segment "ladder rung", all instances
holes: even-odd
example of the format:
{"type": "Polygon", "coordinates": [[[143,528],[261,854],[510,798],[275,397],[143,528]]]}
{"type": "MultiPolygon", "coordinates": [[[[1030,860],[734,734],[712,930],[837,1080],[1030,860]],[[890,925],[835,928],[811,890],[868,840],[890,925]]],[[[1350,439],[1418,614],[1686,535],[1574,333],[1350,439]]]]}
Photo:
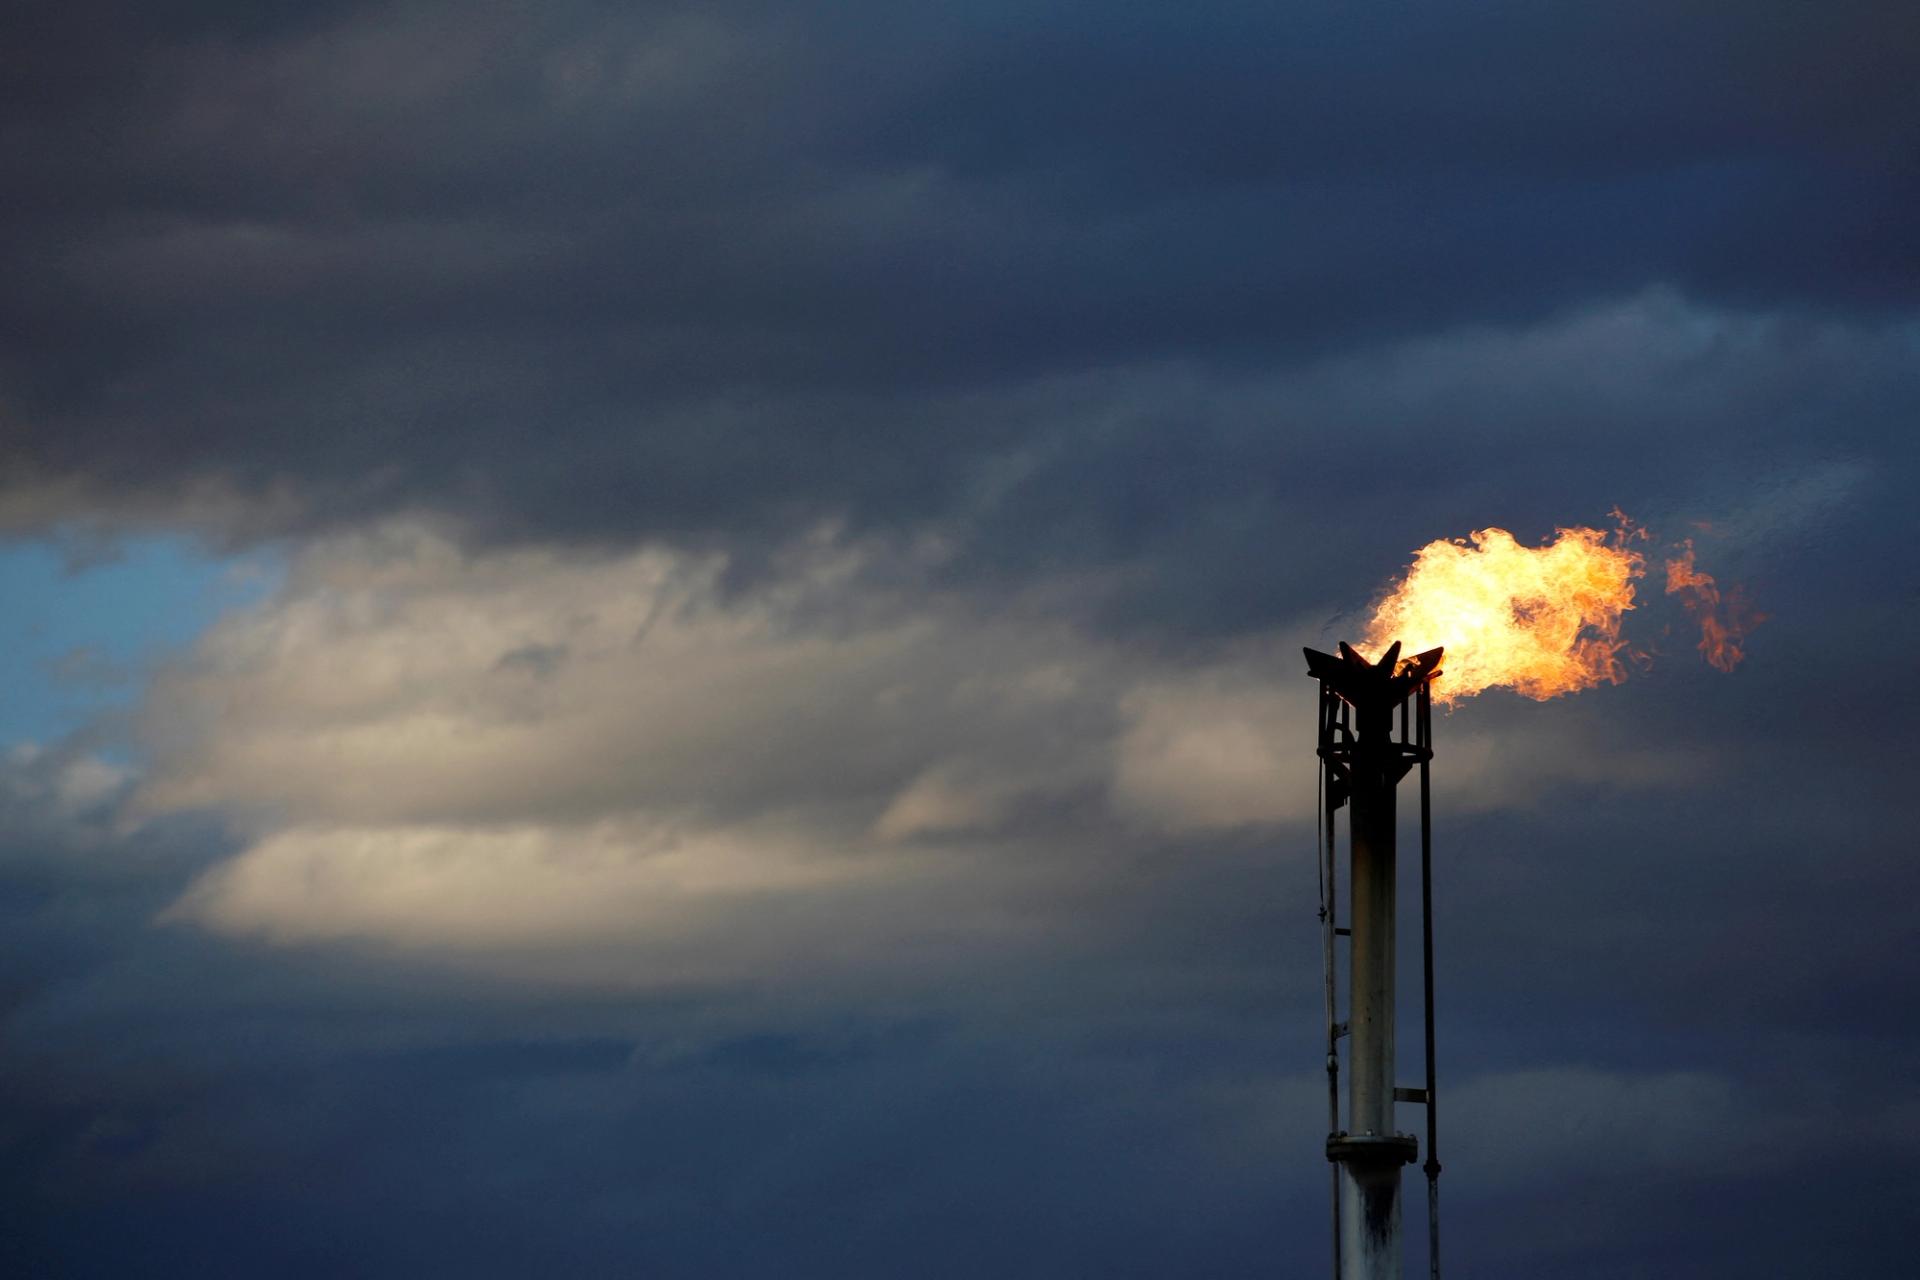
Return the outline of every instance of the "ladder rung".
{"type": "Polygon", "coordinates": [[[1395,1087],[1394,1092],[1394,1099],[1398,1102],[1404,1102],[1415,1103],[1424,1105],[1430,1100],[1426,1088],[1395,1087]]]}
{"type": "Polygon", "coordinates": [[[1338,936],[1351,936],[1351,928],[1347,927],[1335,926],[1334,933],[1338,936]]]}
{"type": "Polygon", "coordinates": [[[1336,1040],[1349,1035],[1349,1023],[1346,1021],[1338,1021],[1333,1024],[1331,1030],[1331,1039],[1336,1040]]]}

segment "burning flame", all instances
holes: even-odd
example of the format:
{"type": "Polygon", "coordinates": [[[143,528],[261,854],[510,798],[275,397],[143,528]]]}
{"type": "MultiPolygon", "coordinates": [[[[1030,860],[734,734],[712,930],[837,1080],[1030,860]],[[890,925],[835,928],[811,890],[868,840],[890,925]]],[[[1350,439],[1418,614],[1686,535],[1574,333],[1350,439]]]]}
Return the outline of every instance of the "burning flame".
{"type": "MultiPolygon", "coordinates": [[[[1444,646],[1443,666],[1432,682],[1433,697],[1449,704],[1494,687],[1507,687],[1538,701],[1626,679],[1625,657],[1643,664],[1651,659],[1621,638],[1622,619],[1634,606],[1634,580],[1646,574],[1646,558],[1631,545],[1653,541],[1648,530],[1614,508],[1619,527],[1612,535],[1589,527],[1562,528],[1540,547],[1524,547],[1503,528],[1482,529],[1466,539],[1436,540],[1419,549],[1408,571],[1376,606],[1361,647],[1377,653],[1398,639],[1409,654],[1444,646]]],[[[1698,649],[1712,667],[1730,673],[1744,657],[1743,641],[1767,617],[1750,606],[1738,585],[1723,592],[1713,577],[1696,568],[1692,539],[1686,539],[1666,561],[1666,593],[1677,597],[1702,630],[1698,649]]]]}
{"type": "Polygon", "coordinates": [[[1470,540],[1437,540],[1420,549],[1406,575],[1376,607],[1362,644],[1376,653],[1398,639],[1409,654],[1444,645],[1443,667],[1432,684],[1433,697],[1446,704],[1503,685],[1538,701],[1625,679],[1620,631],[1623,614],[1634,606],[1633,580],[1645,574],[1645,557],[1625,546],[1627,533],[1614,536],[1590,527],[1558,529],[1555,539],[1540,547],[1524,547],[1504,529],[1490,528],[1471,533],[1470,540]]]}
{"type": "Polygon", "coordinates": [[[1749,632],[1767,617],[1750,607],[1737,584],[1723,596],[1714,577],[1695,569],[1692,539],[1686,539],[1680,544],[1679,555],[1666,561],[1666,594],[1679,596],[1682,604],[1700,625],[1702,634],[1698,648],[1709,664],[1724,672],[1732,672],[1744,656],[1742,643],[1749,632]]]}

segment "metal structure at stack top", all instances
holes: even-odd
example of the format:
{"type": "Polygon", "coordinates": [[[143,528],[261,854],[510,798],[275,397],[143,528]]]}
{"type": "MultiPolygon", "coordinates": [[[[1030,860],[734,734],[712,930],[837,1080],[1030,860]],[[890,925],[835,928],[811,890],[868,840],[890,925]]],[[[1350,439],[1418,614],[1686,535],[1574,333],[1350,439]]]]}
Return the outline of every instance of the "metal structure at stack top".
{"type": "Polygon", "coordinates": [[[1432,1010],[1429,763],[1432,755],[1430,681],[1439,671],[1440,648],[1401,661],[1398,642],[1372,663],[1343,642],[1337,656],[1306,650],[1309,673],[1321,683],[1318,754],[1326,774],[1323,797],[1326,839],[1321,866],[1330,1131],[1325,1155],[1333,1164],[1335,1277],[1400,1280],[1400,1169],[1417,1156],[1417,1141],[1394,1130],[1395,1101],[1425,1103],[1428,1111],[1429,1247],[1431,1275],[1438,1276],[1437,1175],[1432,1010]],[[1396,786],[1416,764],[1421,768],[1422,934],[1426,997],[1426,1088],[1395,1087],[1396,786]],[[1334,920],[1336,869],[1331,814],[1344,805],[1350,812],[1351,927],[1341,929],[1334,920]],[[1349,1018],[1337,1021],[1334,954],[1336,935],[1350,937],[1349,1018]],[[1345,1126],[1340,1115],[1338,1040],[1348,1036],[1350,1071],[1345,1126]]]}
{"type": "MultiPolygon", "coordinates": [[[[1377,662],[1371,662],[1342,641],[1337,656],[1305,648],[1309,674],[1354,710],[1359,741],[1376,747],[1393,746],[1393,719],[1396,710],[1404,712],[1409,696],[1427,685],[1439,672],[1444,649],[1435,648],[1401,661],[1399,642],[1394,642],[1377,662]]],[[[1407,768],[1418,758],[1407,757],[1407,768]]],[[[1403,766],[1395,780],[1408,770],[1403,766]]]]}

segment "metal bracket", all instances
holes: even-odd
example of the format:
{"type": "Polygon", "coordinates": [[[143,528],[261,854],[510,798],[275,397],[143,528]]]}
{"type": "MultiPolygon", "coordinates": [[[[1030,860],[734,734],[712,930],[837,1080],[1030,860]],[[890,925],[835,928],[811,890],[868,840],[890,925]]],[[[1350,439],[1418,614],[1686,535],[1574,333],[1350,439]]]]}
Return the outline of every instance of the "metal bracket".
{"type": "Polygon", "coordinates": [[[1328,1136],[1326,1143],[1326,1158],[1331,1162],[1353,1165],[1395,1165],[1413,1163],[1418,1157],[1418,1141],[1413,1135],[1403,1134],[1378,1135],[1337,1132],[1328,1136]]]}

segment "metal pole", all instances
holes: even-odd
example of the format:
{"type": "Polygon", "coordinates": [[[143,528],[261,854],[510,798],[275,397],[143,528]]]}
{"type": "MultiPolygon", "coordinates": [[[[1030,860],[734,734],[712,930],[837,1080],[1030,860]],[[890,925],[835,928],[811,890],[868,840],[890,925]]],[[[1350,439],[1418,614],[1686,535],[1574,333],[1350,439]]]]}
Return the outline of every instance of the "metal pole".
{"type": "Polygon", "coordinates": [[[1376,1148],[1364,1140],[1394,1138],[1396,846],[1395,779],[1387,753],[1390,720],[1362,714],[1360,740],[1355,744],[1349,825],[1351,845],[1348,1117],[1349,1153],[1344,1162],[1342,1225],[1343,1280],[1401,1280],[1400,1211],[1401,1153],[1376,1148]]]}
{"type": "Polygon", "coordinates": [[[1363,741],[1350,804],[1351,872],[1350,1082],[1348,1131],[1355,1134],[1387,1134],[1394,1133],[1396,846],[1394,790],[1366,757],[1373,754],[1363,741]]]}
{"type": "MultiPolygon", "coordinates": [[[[1329,803],[1327,765],[1322,760],[1318,804],[1322,831],[1320,884],[1326,1047],[1326,1068],[1328,1087],[1328,1132],[1339,1128],[1338,1080],[1339,1076],[1335,959],[1336,908],[1338,899],[1335,848],[1334,809],[1329,803]]],[[[1330,1167],[1331,1271],[1333,1280],[1340,1280],[1341,1179],[1338,1166],[1330,1167]]],[[[1327,736],[1333,711],[1332,698],[1323,688],[1320,703],[1323,737],[1327,736]]]]}
{"type": "Polygon", "coordinates": [[[1430,769],[1431,757],[1431,692],[1425,685],[1417,693],[1418,743],[1426,752],[1419,761],[1421,845],[1421,890],[1424,1003],[1425,1102],[1427,1138],[1426,1159],[1422,1169],[1426,1175],[1429,1240],[1429,1280],[1440,1280],[1438,1178],[1442,1168],[1437,1153],[1437,1084],[1435,1058],[1435,1026],[1432,889],[1432,842],[1430,769]]]}

